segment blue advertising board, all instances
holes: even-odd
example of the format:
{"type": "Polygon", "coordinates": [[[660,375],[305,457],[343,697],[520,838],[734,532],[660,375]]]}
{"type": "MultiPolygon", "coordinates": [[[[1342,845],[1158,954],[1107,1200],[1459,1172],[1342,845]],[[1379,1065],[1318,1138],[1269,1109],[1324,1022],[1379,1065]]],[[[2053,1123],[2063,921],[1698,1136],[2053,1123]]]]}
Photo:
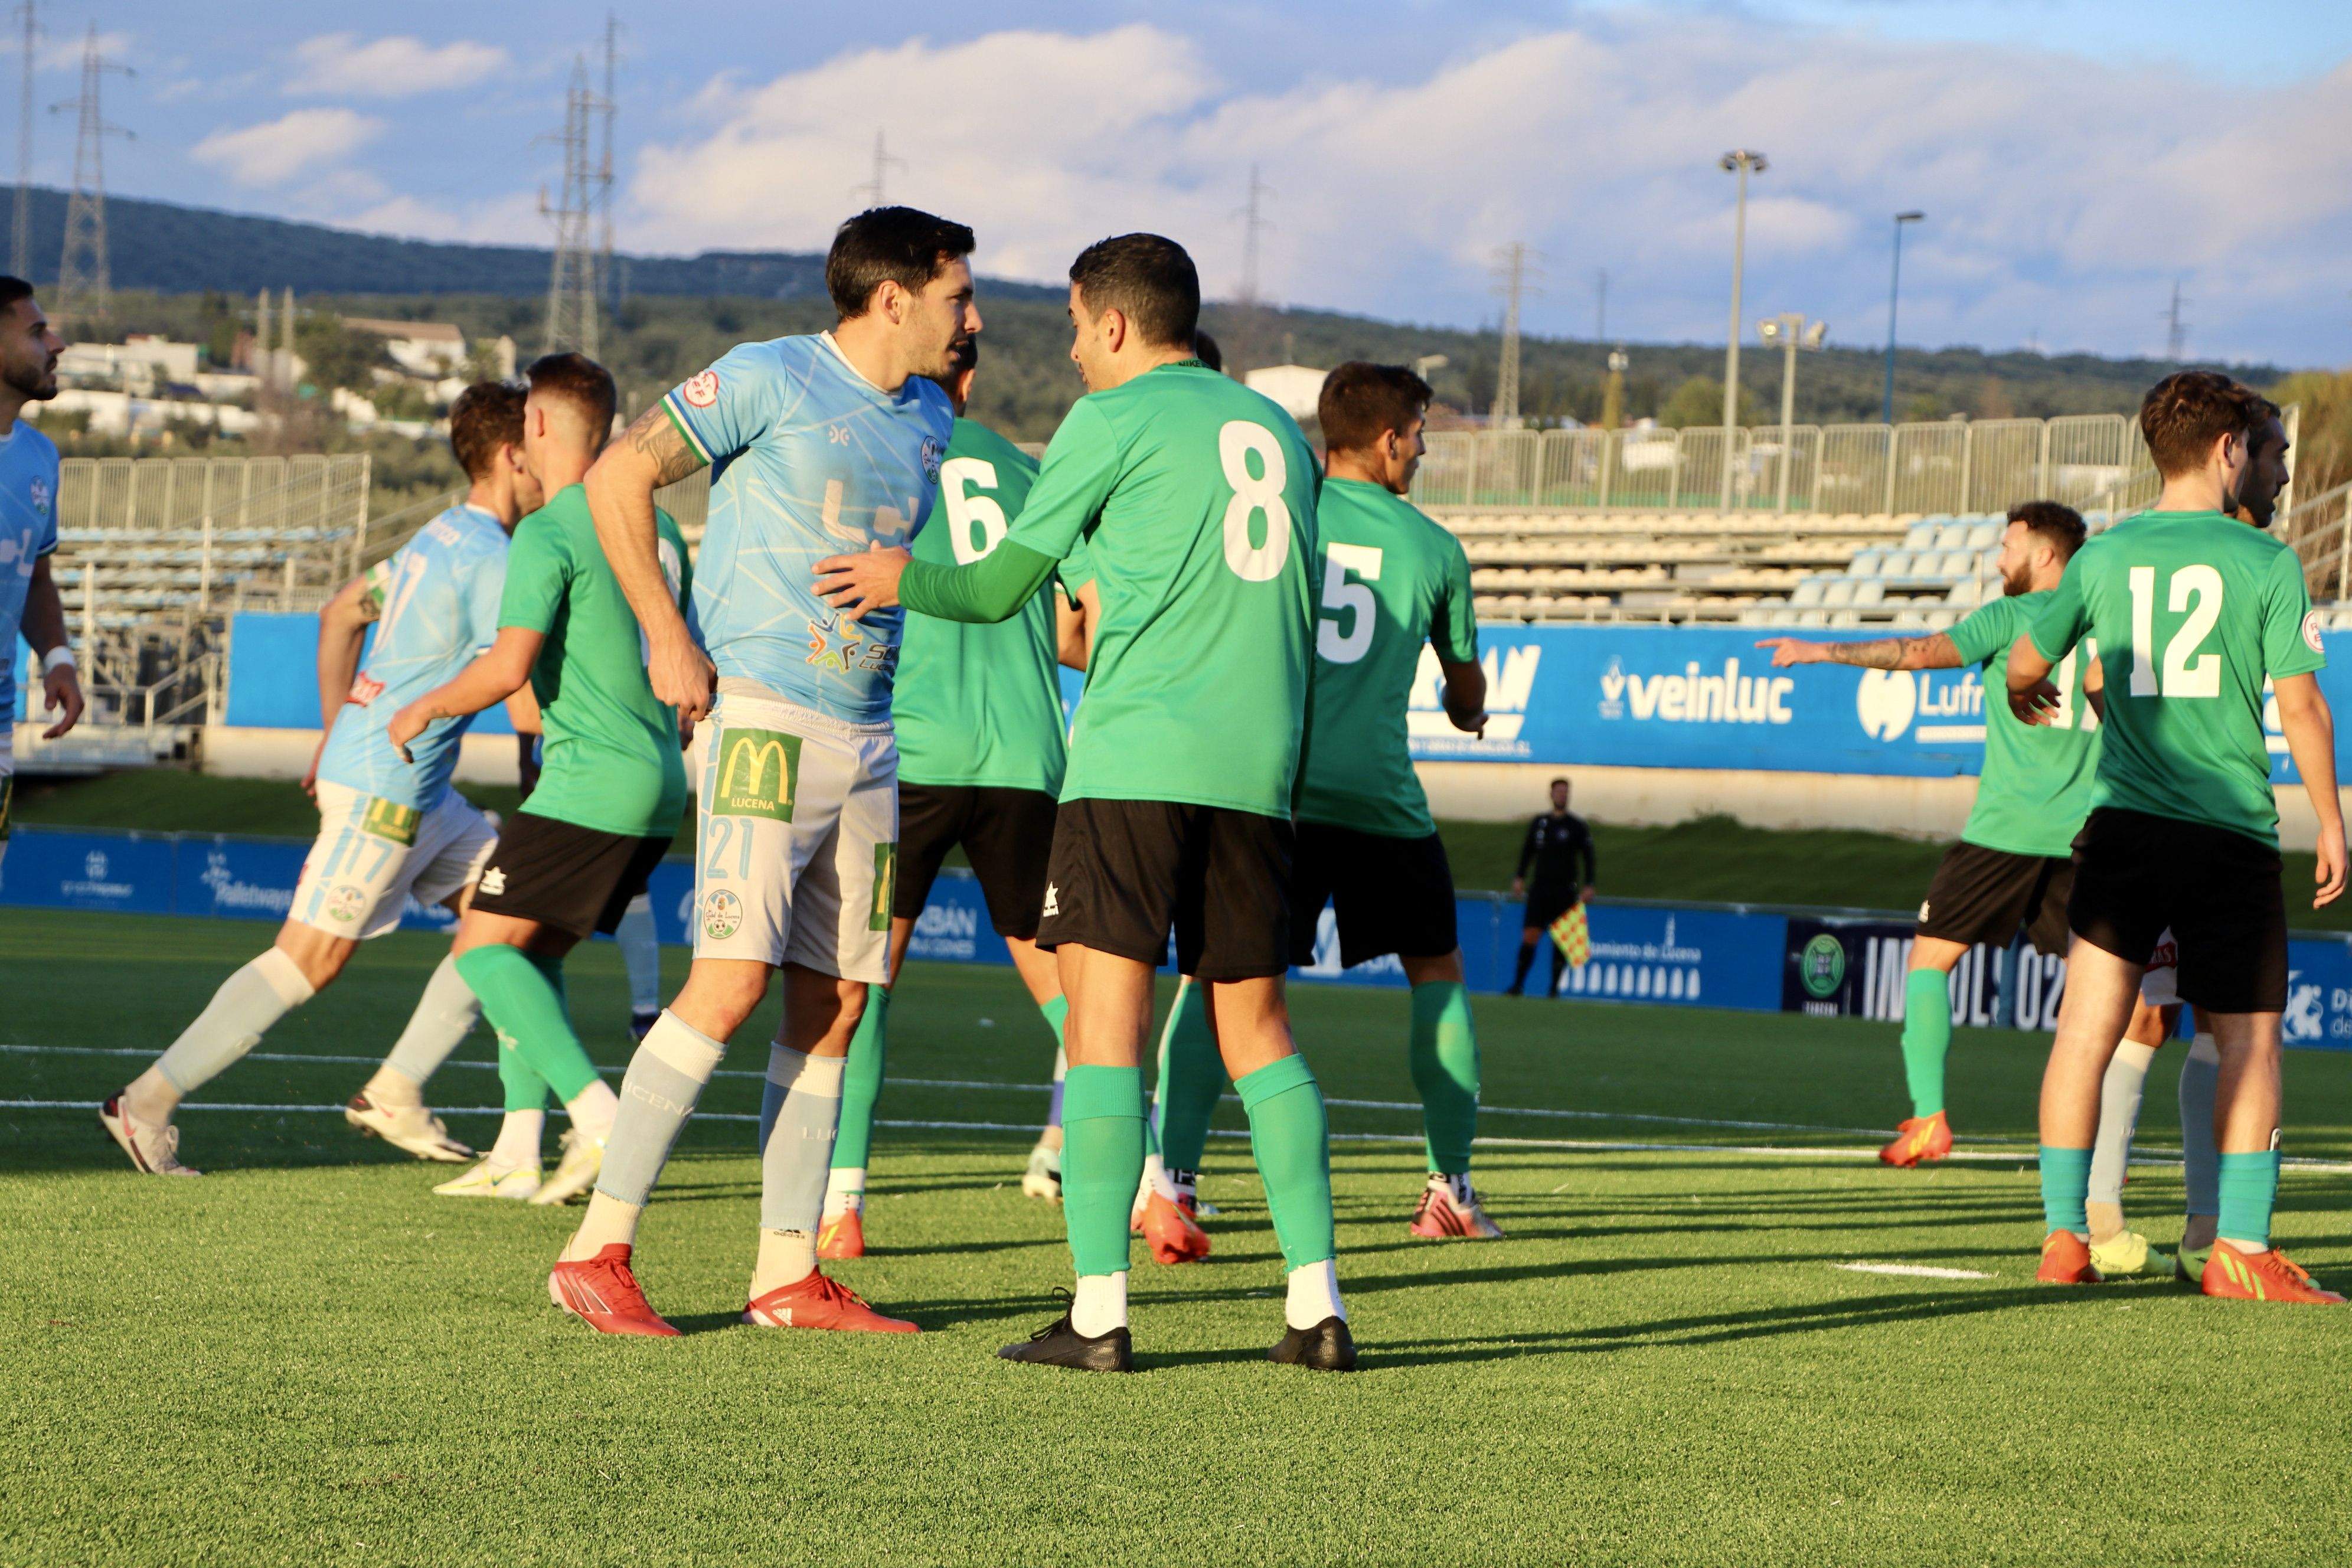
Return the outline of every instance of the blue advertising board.
{"type": "MultiPolygon", "coordinates": [[[[225,724],[234,727],[317,730],[320,714],[318,674],[319,616],[315,614],[244,612],[232,616],[225,724]]],[[[478,733],[512,734],[512,727],[502,707],[494,707],[478,716],[471,728],[478,733]]],[[[373,636],[371,626],[362,655],[362,664],[373,636]]]]}

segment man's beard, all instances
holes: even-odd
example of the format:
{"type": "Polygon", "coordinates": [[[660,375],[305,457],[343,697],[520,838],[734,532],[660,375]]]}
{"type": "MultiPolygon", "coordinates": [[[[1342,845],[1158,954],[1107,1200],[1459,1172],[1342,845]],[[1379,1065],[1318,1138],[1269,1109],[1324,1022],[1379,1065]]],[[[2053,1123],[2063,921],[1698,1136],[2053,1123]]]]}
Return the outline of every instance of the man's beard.
{"type": "Polygon", "coordinates": [[[2003,575],[2004,593],[2010,596],[2021,596],[2032,591],[2030,572],[2021,572],[2003,575]]]}
{"type": "Polygon", "coordinates": [[[55,365],[46,365],[36,371],[11,370],[0,377],[9,388],[28,400],[45,400],[55,396],[58,391],[55,365]]]}

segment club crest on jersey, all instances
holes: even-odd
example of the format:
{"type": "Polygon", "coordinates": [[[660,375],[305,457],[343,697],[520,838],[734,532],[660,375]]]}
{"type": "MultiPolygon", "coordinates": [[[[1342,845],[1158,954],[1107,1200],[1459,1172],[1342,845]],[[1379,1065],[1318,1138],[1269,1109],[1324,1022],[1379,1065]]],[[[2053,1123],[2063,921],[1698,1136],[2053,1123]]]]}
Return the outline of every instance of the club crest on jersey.
{"type": "Polygon", "coordinates": [[[2303,639],[2315,653],[2325,653],[2322,633],[2322,618],[2319,611],[2312,610],[2304,617],[2301,629],[2303,639]]]}
{"type": "Polygon", "coordinates": [[[682,395],[686,403],[696,408],[709,408],[717,400],[719,389],[719,379],[716,370],[707,370],[688,379],[682,386],[682,395]]]}
{"type": "Polygon", "coordinates": [[[934,484],[938,483],[942,459],[942,447],[935,437],[926,437],[921,443],[921,463],[926,479],[934,484]]]}
{"type": "Polygon", "coordinates": [[[45,515],[50,511],[53,499],[52,489],[47,480],[37,478],[30,482],[29,492],[31,503],[36,511],[45,515]]]}
{"type": "Polygon", "coordinates": [[[742,904],[737,895],[726,889],[717,889],[709,894],[704,902],[704,931],[711,940],[723,942],[734,935],[742,923],[742,904]]]}
{"type": "Polygon", "coordinates": [[[326,911],[330,918],[343,924],[354,923],[364,911],[367,898],[362,888],[352,884],[339,884],[331,890],[326,900],[326,911]]]}

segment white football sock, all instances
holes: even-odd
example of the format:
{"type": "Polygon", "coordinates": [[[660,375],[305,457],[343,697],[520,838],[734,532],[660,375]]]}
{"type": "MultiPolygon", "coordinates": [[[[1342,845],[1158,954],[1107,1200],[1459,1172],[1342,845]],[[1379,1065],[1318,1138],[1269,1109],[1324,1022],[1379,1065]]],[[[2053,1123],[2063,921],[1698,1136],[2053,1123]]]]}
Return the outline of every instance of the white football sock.
{"type": "Polygon", "coordinates": [[[617,1095],[609,1084],[600,1077],[593,1081],[573,1100],[565,1104],[575,1131],[593,1142],[601,1142],[608,1140],[617,1114],[619,1103],[617,1095]]]}
{"type": "Polygon", "coordinates": [[[1145,1183],[1150,1191],[1172,1203],[1178,1198],[1178,1192],[1166,1169],[1162,1156],[1156,1152],[1146,1154],[1144,1172],[1145,1183]]]}
{"type": "Polygon", "coordinates": [[[630,988],[633,1014],[640,1016],[658,1011],[661,1005],[659,956],[654,917],[649,894],[641,894],[628,905],[614,933],[623,957],[630,988]]]}
{"type": "Polygon", "coordinates": [[[761,1229],[761,1246],[751,1292],[753,1299],[806,1279],[817,1269],[816,1237],[812,1231],[761,1229]]]}
{"type": "Polygon", "coordinates": [[[2143,1098],[2145,1082],[2157,1047],[2129,1040],[2119,1042],[2103,1079],[2100,1119],[2096,1129],[2087,1195],[2090,1202],[2111,1206],[2119,1213],[2129,1153],[2143,1098]]]}
{"type": "Polygon", "coordinates": [[[481,1015],[478,999],[457,971],[455,956],[446,956],[432,973],[404,1030],[383,1066],[419,1089],[466,1038],[481,1015]]]}
{"type": "Polygon", "coordinates": [[[1128,1324],[1128,1271],[1122,1270],[1112,1274],[1078,1277],[1070,1318],[1074,1331],[1084,1337],[1094,1338],[1128,1324]]]}
{"type": "Polygon", "coordinates": [[[866,1174],[865,1167],[835,1167],[829,1171],[822,1217],[829,1222],[851,1212],[861,1212],[866,1174]]]}
{"type": "Polygon", "coordinates": [[[509,1110],[506,1112],[497,1139],[488,1155],[490,1163],[501,1169],[540,1166],[545,1116],[543,1109],[509,1110]]]}
{"type": "MultiPolygon", "coordinates": [[[[292,957],[274,945],[231,974],[217,990],[208,1005],[156,1062],[156,1068],[177,1098],[195,1091],[244,1057],[283,1015],[310,999],[315,990],[292,957]]],[[[140,1114],[149,1116],[148,1107],[141,1106],[140,1114]]]]}
{"type": "Polygon", "coordinates": [[[1335,1262],[1328,1259],[1288,1271],[1286,1310],[1286,1326],[1296,1329],[1309,1329],[1329,1318],[1347,1319],[1337,1285],[1335,1262]]]}

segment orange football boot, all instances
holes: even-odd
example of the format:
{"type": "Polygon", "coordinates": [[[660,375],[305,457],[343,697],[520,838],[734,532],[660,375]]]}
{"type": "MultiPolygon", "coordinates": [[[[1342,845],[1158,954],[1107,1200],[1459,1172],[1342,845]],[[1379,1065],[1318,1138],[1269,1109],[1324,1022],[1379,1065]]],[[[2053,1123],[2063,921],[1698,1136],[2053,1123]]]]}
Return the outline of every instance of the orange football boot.
{"type": "Polygon", "coordinates": [[[2318,1287],[2307,1273],[2274,1247],[2261,1254],[2247,1254],[2218,1239],[2208,1258],[2200,1282],[2204,1295],[2229,1300],[2317,1304],[2346,1304],[2346,1296],[2318,1287]]]}
{"type": "Polygon", "coordinates": [[[1154,1192],[1144,1207],[1140,1227],[1155,1260],[1164,1266],[1205,1259],[1212,1250],[1212,1241],[1185,1207],[1154,1192]]]}
{"type": "Polygon", "coordinates": [[[556,1262],[548,1279],[551,1301],[598,1331],[608,1334],[676,1337],[679,1331],[652,1310],[635,1278],[630,1264],[633,1249],[628,1244],[604,1246],[592,1259],[556,1262]]]}
{"type": "Polygon", "coordinates": [[[831,1219],[824,1221],[819,1231],[816,1254],[820,1259],[833,1260],[862,1258],[866,1252],[862,1226],[862,1210],[850,1209],[831,1219]]]}
{"type": "Polygon", "coordinates": [[[748,1302],[741,1320],[755,1326],[901,1333],[920,1331],[914,1322],[887,1317],[874,1310],[859,1295],[815,1270],[800,1281],[775,1289],[748,1302]]]}
{"type": "Polygon", "coordinates": [[[2036,1277],[2036,1283],[2074,1285],[2101,1283],[2104,1279],[2092,1263],[2087,1243],[2071,1231],[2062,1229],[2050,1232],[2042,1244],[2041,1262],[2036,1277]]]}
{"type": "Polygon", "coordinates": [[[1925,1163],[1943,1160],[1951,1151],[1953,1140],[1945,1111],[1939,1111],[1929,1117],[1906,1119],[1899,1124],[1897,1136],[1879,1151],[1879,1161],[1890,1166],[1908,1168],[1925,1163]]]}

